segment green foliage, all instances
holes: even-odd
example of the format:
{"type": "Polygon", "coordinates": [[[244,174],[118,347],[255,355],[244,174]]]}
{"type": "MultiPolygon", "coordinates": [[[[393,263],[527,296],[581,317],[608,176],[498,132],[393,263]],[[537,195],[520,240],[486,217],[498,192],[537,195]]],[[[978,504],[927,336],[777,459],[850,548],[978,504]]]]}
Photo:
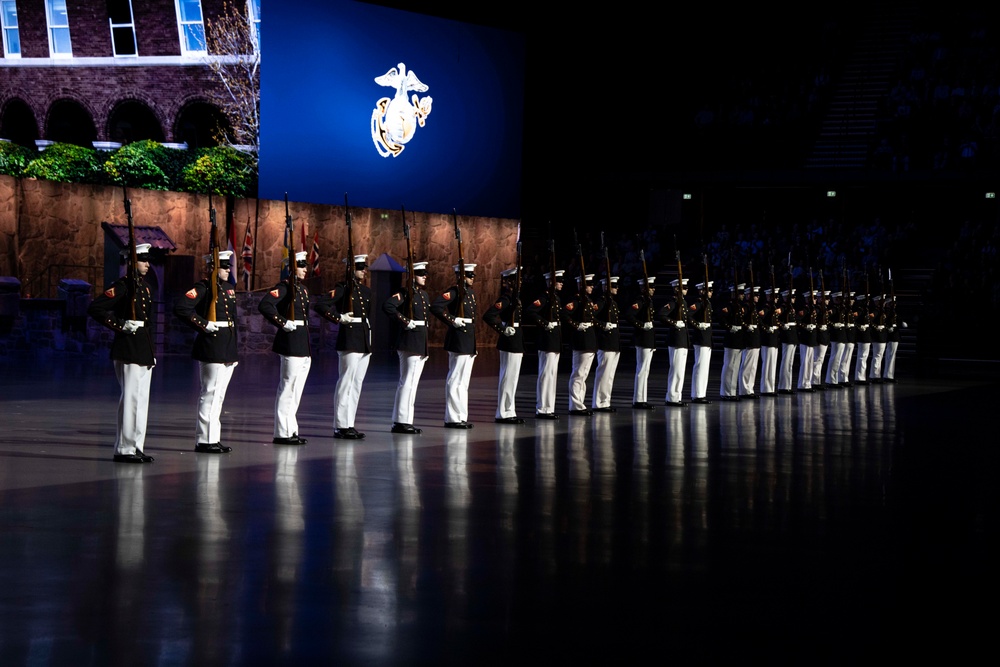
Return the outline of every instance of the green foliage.
{"type": "Polygon", "coordinates": [[[256,196],[257,186],[256,156],[224,145],[197,151],[197,158],[183,169],[180,189],[191,192],[204,193],[227,194],[241,198],[249,196],[256,196]]]}
{"type": "Polygon", "coordinates": [[[143,140],[128,144],[113,152],[103,165],[104,171],[112,183],[125,183],[129,186],[152,190],[168,190],[171,186],[171,181],[167,173],[168,169],[176,173],[174,166],[175,157],[169,154],[174,151],[152,140],[143,140]]]}
{"type": "Polygon", "coordinates": [[[18,177],[22,175],[25,168],[32,159],[37,155],[37,151],[8,141],[2,141],[0,144],[0,174],[18,177]]]}
{"type": "Polygon", "coordinates": [[[22,176],[56,181],[76,183],[104,183],[106,179],[98,157],[98,152],[93,149],[65,143],[55,143],[42,152],[26,166],[22,176]]]}

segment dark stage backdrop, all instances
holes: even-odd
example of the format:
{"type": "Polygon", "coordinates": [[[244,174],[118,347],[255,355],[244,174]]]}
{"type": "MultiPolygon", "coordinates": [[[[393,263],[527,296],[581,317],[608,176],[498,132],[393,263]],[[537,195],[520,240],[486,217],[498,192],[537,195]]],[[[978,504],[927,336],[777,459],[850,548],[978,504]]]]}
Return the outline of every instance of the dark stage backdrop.
{"type": "Polygon", "coordinates": [[[295,201],[343,205],[346,191],[352,206],[434,212],[457,210],[459,214],[511,218],[520,218],[524,69],[524,38],[521,34],[345,0],[292,0],[263,7],[261,89],[260,198],[281,200],[286,192],[295,201]]]}

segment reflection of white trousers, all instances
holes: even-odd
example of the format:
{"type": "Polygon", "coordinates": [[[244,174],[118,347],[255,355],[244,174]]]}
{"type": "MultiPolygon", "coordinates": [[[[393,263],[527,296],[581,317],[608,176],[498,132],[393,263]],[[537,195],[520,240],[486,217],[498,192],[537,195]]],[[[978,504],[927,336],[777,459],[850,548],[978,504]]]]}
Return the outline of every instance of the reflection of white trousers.
{"type": "Polygon", "coordinates": [[[449,366],[446,381],[446,402],[445,423],[463,422],[468,420],[468,389],[476,355],[454,353],[449,351],[449,366]]]}
{"type": "Polygon", "coordinates": [[[654,348],[636,347],[636,371],[634,387],[633,403],[642,403],[647,402],[647,390],[648,380],[654,348]]]}
{"type": "Polygon", "coordinates": [[[556,396],[558,367],[560,356],[560,352],[550,352],[538,351],[538,376],[536,386],[536,413],[549,414],[554,412],[556,396]]]}
{"type": "Polygon", "coordinates": [[[840,374],[841,382],[848,382],[850,379],[850,366],[853,353],[856,346],[855,343],[846,343],[843,357],[840,368],[840,374]]]}
{"type": "Polygon", "coordinates": [[[274,437],[287,438],[293,435],[298,435],[297,412],[311,366],[311,357],[295,357],[279,355],[280,363],[279,380],[275,403],[274,437]]]}
{"type": "Polygon", "coordinates": [[[813,370],[812,385],[822,385],[823,381],[823,375],[822,371],[823,365],[828,349],[828,345],[822,344],[818,344],[814,349],[813,370]]]}
{"type": "Polygon", "coordinates": [[[756,347],[746,348],[742,351],[739,370],[739,395],[750,395],[754,393],[754,387],[760,356],[760,348],[756,347]]]}
{"type": "Polygon", "coordinates": [[[597,368],[595,374],[594,390],[592,401],[592,408],[610,407],[612,393],[615,375],[621,352],[615,351],[597,350],[597,368]]]}
{"type": "Polygon", "coordinates": [[[826,384],[834,385],[839,384],[842,380],[840,375],[840,371],[843,360],[843,356],[846,349],[846,344],[841,342],[831,342],[830,347],[830,357],[827,368],[825,379],[826,384]]]}
{"type": "Polygon", "coordinates": [[[882,366],[886,343],[880,342],[873,342],[871,345],[871,362],[870,377],[874,379],[879,379],[883,377],[882,372],[882,366]]]}
{"type": "Polygon", "coordinates": [[[685,347],[668,347],[669,367],[668,371],[666,400],[670,402],[681,402],[683,393],[683,388],[686,370],[686,361],[689,350],[685,347]]]}
{"type": "Polygon", "coordinates": [[[898,345],[898,341],[891,341],[886,344],[885,358],[883,362],[884,366],[882,377],[886,379],[894,379],[896,355],[898,345]]]}
{"type": "Polygon", "coordinates": [[[694,360],[692,372],[691,391],[691,398],[706,398],[712,349],[710,346],[694,346],[693,351],[694,360]]]}
{"type": "Polygon", "coordinates": [[[498,400],[496,418],[503,418],[516,417],[516,403],[515,399],[523,357],[523,353],[517,352],[499,351],[500,362],[498,388],[498,400]]]}
{"type": "Polygon", "coordinates": [[[855,363],[854,378],[856,382],[862,382],[867,380],[867,369],[868,359],[871,348],[871,343],[863,343],[859,342],[857,345],[857,355],[855,363]]]}
{"type": "Polygon", "coordinates": [[[198,409],[198,420],[196,432],[198,444],[212,444],[221,442],[221,414],[228,386],[238,362],[224,363],[199,362],[200,366],[200,382],[201,388],[198,409]]]}
{"type": "Polygon", "coordinates": [[[572,368],[568,387],[569,393],[569,410],[586,410],[586,381],[595,357],[595,352],[574,350],[572,354],[572,368]]]}
{"type": "Polygon", "coordinates": [[[339,375],[335,390],[334,399],[335,406],[334,427],[338,429],[353,428],[363,383],[371,358],[371,353],[339,351],[339,375]]]}
{"type": "Polygon", "coordinates": [[[778,347],[766,346],[762,346],[760,353],[760,368],[761,372],[760,381],[760,394],[771,394],[775,392],[775,384],[777,365],[778,347]]]}
{"type": "Polygon", "coordinates": [[[114,362],[115,373],[122,390],[117,413],[117,425],[115,447],[115,454],[133,454],[143,452],[148,412],[148,404],[152,367],[126,363],[116,360],[114,362]]]}
{"type": "Polygon", "coordinates": [[[793,389],[793,373],[796,344],[792,343],[782,343],[781,348],[780,372],[778,378],[778,391],[784,391],[793,389]]]}
{"type": "Polygon", "coordinates": [[[400,424],[413,424],[415,399],[419,381],[423,369],[428,357],[417,352],[398,350],[400,375],[394,401],[393,412],[394,422],[400,424]]]}
{"type": "Polygon", "coordinates": [[[801,389],[812,389],[812,384],[815,347],[809,345],[799,344],[800,361],[800,365],[797,388],[801,389]]]}
{"type": "Polygon", "coordinates": [[[723,397],[733,397],[737,396],[740,376],[740,365],[742,350],[737,348],[724,348],[724,355],[721,376],[720,395],[723,397]]]}

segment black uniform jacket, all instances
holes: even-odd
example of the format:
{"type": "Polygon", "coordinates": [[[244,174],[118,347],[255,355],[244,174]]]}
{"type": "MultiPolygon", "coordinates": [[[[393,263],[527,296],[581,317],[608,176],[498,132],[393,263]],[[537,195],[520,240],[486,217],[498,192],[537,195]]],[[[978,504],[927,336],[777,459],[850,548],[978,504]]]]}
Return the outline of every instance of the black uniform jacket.
{"type": "Polygon", "coordinates": [[[197,360],[210,363],[230,363],[238,361],[237,318],[236,296],[234,286],[227,282],[218,281],[215,320],[219,324],[225,323],[215,333],[209,333],[205,328],[209,321],[207,317],[211,299],[209,279],[198,282],[175,302],[174,314],[198,332],[192,350],[192,357],[197,360]]]}
{"type": "Polygon", "coordinates": [[[666,303],[661,309],[659,318],[667,327],[667,342],[669,347],[680,348],[686,348],[689,344],[689,326],[686,303],[679,304],[676,297],[666,303]]]}
{"type": "Polygon", "coordinates": [[[394,294],[382,304],[382,310],[389,318],[399,324],[399,331],[394,344],[394,349],[405,352],[418,353],[425,356],[428,354],[428,319],[430,315],[430,301],[426,291],[414,286],[413,291],[413,321],[423,322],[423,326],[407,330],[406,325],[410,322],[409,311],[409,297],[406,289],[394,294]]]}
{"type": "Polygon", "coordinates": [[[620,352],[620,324],[621,316],[619,307],[612,294],[606,294],[594,300],[597,309],[594,316],[597,340],[598,350],[620,352]]]}
{"type": "Polygon", "coordinates": [[[561,304],[558,293],[553,295],[547,292],[536,299],[527,307],[526,312],[529,320],[537,326],[537,350],[541,352],[560,353],[562,345],[562,330],[560,318],[561,304]],[[545,325],[550,322],[554,322],[556,326],[550,331],[545,325]]]}
{"type": "Polygon", "coordinates": [[[332,292],[318,300],[314,308],[324,318],[339,325],[336,346],[337,351],[371,353],[371,324],[370,320],[373,310],[373,302],[370,288],[357,282],[349,291],[347,281],[338,283],[332,292]],[[363,321],[350,323],[341,321],[341,314],[349,314],[363,321]]]}
{"type": "Polygon", "coordinates": [[[112,359],[126,363],[151,366],[155,363],[152,338],[150,327],[152,312],[152,298],[150,289],[146,282],[140,278],[137,289],[133,290],[131,277],[122,277],[114,283],[101,295],[94,299],[88,308],[88,314],[97,321],[115,332],[110,355],[112,359]],[[126,333],[124,329],[125,322],[131,319],[143,322],[143,326],[133,333],[126,333]],[[133,292],[135,296],[135,307],[134,318],[132,312],[133,292]]]}
{"type": "Polygon", "coordinates": [[[454,285],[434,299],[431,305],[431,312],[439,319],[448,325],[444,343],[444,349],[450,352],[472,355],[476,354],[475,322],[477,318],[476,300],[473,289],[468,285],[465,289],[465,299],[460,301],[463,308],[463,316],[472,321],[459,329],[454,326],[455,318],[459,316],[460,303],[458,287],[454,285]]]}
{"type": "Polygon", "coordinates": [[[500,334],[497,343],[497,348],[502,351],[514,353],[524,353],[523,333],[521,326],[521,316],[519,304],[515,304],[511,294],[502,294],[484,313],[482,317],[484,322],[500,334]],[[515,326],[515,333],[511,336],[505,336],[504,329],[509,326],[515,326]]]}
{"type": "Polygon", "coordinates": [[[646,322],[654,322],[654,318],[651,299],[645,298],[640,298],[628,307],[625,312],[625,316],[628,321],[633,327],[633,343],[635,347],[639,347],[652,349],[655,348],[655,327],[647,330],[642,325],[646,322]]]}
{"type": "Polygon", "coordinates": [[[271,350],[281,355],[291,357],[311,357],[308,322],[309,295],[307,289],[299,282],[295,282],[295,298],[293,303],[293,292],[286,280],[276,285],[264,295],[258,306],[259,312],[277,328],[271,350]],[[303,322],[291,332],[285,331],[283,327],[293,315],[294,321],[303,322]]]}

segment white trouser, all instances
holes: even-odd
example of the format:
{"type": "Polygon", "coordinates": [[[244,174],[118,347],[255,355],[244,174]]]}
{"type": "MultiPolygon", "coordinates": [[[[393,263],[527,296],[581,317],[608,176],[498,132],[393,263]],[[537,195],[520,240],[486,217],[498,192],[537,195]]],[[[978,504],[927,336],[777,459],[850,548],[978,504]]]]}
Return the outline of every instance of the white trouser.
{"type": "Polygon", "coordinates": [[[828,349],[828,345],[822,344],[818,344],[814,349],[813,370],[812,385],[822,385],[823,381],[823,365],[828,349]]]}
{"type": "Polygon", "coordinates": [[[499,351],[500,363],[498,385],[498,396],[496,418],[505,418],[516,417],[516,394],[523,357],[523,353],[517,352],[499,351]]]}
{"type": "Polygon", "coordinates": [[[796,344],[792,343],[782,343],[781,348],[780,372],[778,378],[778,391],[787,391],[793,388],[793,373],[796,344]]]}
{"type": "Polygon", "coordinates": [[[840,375],[840,371],[843,359],[844,352],[846,351],[846,344],[841,342],[831,342],[830,347],[830,358],[827,367],[825,379],[826,384],[831,385],[839,384],[842,380],[840,375]]]}
{"type": "Polygon", "coordinates": [[[840,374],[841,382],[846,382],[850,380],[850,371],[851,359],[855,349],[856,345],[855,343],[846,343],[843,357],[840,368],[840,374]]]}
{"type": "Polygon", "coordinates": [[[686,363],[688,352],[686,347],[668,347],[669,367],[668,372],[666,400],[673,403],[681,402],[683,393],[686,369],[686,363]]]}
{"type": "Polygon", "coordinates": [[[371,353],[339,351],[339,375],[334,394],[334,427],[339,429],[353,428],[363,383],[371,358],[371,353]]]}
{"type": "Polygon", "coordinates": [[[636,370],[634,386],[633,403],[643,403],[647,402],[647,387],[651,364],[652,359],[655,348],[636,347],[636,370]]]}
{"type": "Polygon", "coordinates": [[[855,363],[854,380],[858,382],[866,381],[867,377],[867,371],[868,359],[871,349],[871,343],[863,343],[859,342],[857,345],[857,355],[855,363]]]}
{"type": "Polygon", "coordinates": [[[586,381],[595,357],[595,352],[574,350],[572,354],[572,368],[568,386],[569,398],[568,402],[569,410],[586,410],[586,381]]]}
{"type": "Polygon", "coordinates": [[[710,346],[694,346],[693,351],[694,360],[693,364],[691,384],[691,398],[706,398],[712,349],[710,346]]]}
{"type": "Polygon", "coordinates": [[[538,351],[538,374],[536,386],[536,412],[542,414],[550,414],[554,412],[555,408],[558,369],[560,356],[560,352],[550,352],[538,351]]]}
{"type": "Polygon", "coordinates": [[[152,371],[153,367],[126,363],[114,360],[115,373],[122,391],[118,408],[115,447],[115,453],[126,455],[144,451],[144,445],[148,412],[149,391],[152,371]]]}
{"type": "Polygon", "coordinates": [[[196,431],[197,443],[202,444],[212,444],[221,442],[221,414],[227,390],[234,370],[238,362],[222,363],[199,362],[200,368],[200,384],[201,388],[198,406],[198,419],[196,431]]]}
{"type": "Polygon", "coordinates": [[[759,347],[745,348],[741,355],[739,373],[739,395],[750,395],[754,393],[754,386],[759,363],[760,351],[759,347]]]}
{"type": "Polygon", "coordinates": [[[883,377],[882,370],[883,359],[886,346],[886,343],[880,342],[873,342],[871,345],[871,359],[870,376],[874,379],[880,379],[883,377]]]}
{"type": "Polygon", "coordinates": [[[771,394],[775,392],[775,384],[777,365],[778,347],[762,346],[760,353],[760,394],[771,394]]]}
{"type": "Polygon", "coordinates": [[[276,396],[274,412],[274,437],[287,438],[299,433],[296,415],[311,366],[311,357],[298,357],[279,355],[280,361],[279,382],[276,396]]]}
{"type": "Polygon", "coordinates": [[[446,398],[445,423],[464,422],[468,420],[468,391],[475,359],[475,355],[449,352],[449,364],[446,382],[446,398]]]}
{"type": "Polygon", "coordinates": [[[393,413],[394,423],[413,425],[414,405],[419,380],[428,357],[419,353],[398,350],[399,364],[399,380],[394,400],[393,413]]]}
{"type": "Polygon", "coordinates": [[[724,348],[723,364],[721,374],[720,395],[723,397],[736,397],[738,392],[740,373],[740,363],[742,350],[737,348],[724,348]]]}
{"type": "Polygon", "coordinates": [[[799,344],[800,366],[797,387],[800,389],[810,389],[812,384],[815,347],[804,344],[799,344]]]}
{"type": "Polygon", "coordinates": [[[620,358],[620,352],[613,351],[597,350],[597,364],[592,401],[592,407],[597,408],[610,407],[612,392],[616,371],[620,358]]]}
{"type": "Polygon", "coordinates": [[[895,369],[896,354],[898,346],[898,341],[891,341],[886,344],[885,356],[883,363],[884,365],[882,377],[886,379],[894,379],[895,369]]]}

